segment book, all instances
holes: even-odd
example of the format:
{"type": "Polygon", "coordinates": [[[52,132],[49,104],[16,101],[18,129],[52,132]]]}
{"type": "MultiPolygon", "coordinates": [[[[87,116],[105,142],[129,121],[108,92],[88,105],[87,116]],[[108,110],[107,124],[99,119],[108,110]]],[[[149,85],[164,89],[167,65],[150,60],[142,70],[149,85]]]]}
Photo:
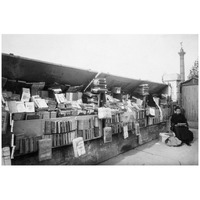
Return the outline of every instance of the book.
{"type": "Polygon", "coordinates": [[[59,133],[60,135],[61,131],[61,121],[57,121],[57,133],[59,133]]]}
{"type": "Polygon", "coordinates": [[[49,92],[44,90],[40,90],[39,92],[39,96],[42,98],[48,98],[49,96],[49,92]]]}
{"type": "Polygon", "coordinates": [[[56,118],[57,114],[57,112],[53,111],[51,111],[50,114],[50,118],[56,118]]]}
{"type": "Polygon", "coordinates": [[[78,137],[78,138],[73,139],[73,144],[74,156],[77,157],[78,157],[85,154],[86,153],[83,139],[82,137],[78,137]]]}
{"type": "Polygon", "coordinates": [[[2,155],[3,157],[10,156],[10,147],[3,147],[2,150],[2,155]]]}
{"type": "Polygon", "coordinates": [[[45,134],[51,134],[51,126],[52,122],[49,120],[47,121],[45,121],[45,134]]]}
{"type": "Polygon", "coordinates": [[[25,112],[35,112],[35,109],[34,102],[25,102],[25,112]]]}
{"type": "Polygon", "coordinates": [[[43,139],[42,138],[41,136],[36,136],[35,139],[35,151],[38,151],[39,147],[39,140],[43,139]]]}
{"type": "Polygon", "coordinates": [[[6,134],[7,133],[8,121],[9,117],[9,113],[6,111],[2,111],[2,134],[6,134]]]}
{"type": "Polygon", "coordinates": [[[66,145],[66,139],[65,134],[62,134],[63,145],[66,145]]]}
{"type": "Polygon", "coordinates": [[[27,154],[29,151],[29,138],[27,136],[25,139],[25,152],[23,153],[27,154]]]}
{"type": "Polygon", "coordinates": [[[63,143],[63,134],[60,134],[60,146],[61,146],[65,145],[63,143]]]}
{"type": "Polygon", "coordinates": [[[14,101],[20,101],[20,95],[18,94],[12,94],[11,98],[10,99],[14,101]]]}
{"type": "Polygon", "coordinates": [[[84,130],[84,120],[78,120],[78,130],[84,130]]]}
{"type": "Polygon", "coordinates": [[[94,122],[94,127],[99,127],[99,121],[98,117],[95,117],[94,122]]]}
{"type": "Polygon", "coordinates": [[[72,143],[71,138],[71,132],[69,132],[68,135],[68,141],[70,145],[72,143]]]}
{"type": "Polygon", "coordinates": [[[19,141],[19,153],[22,154],[24,153],[23,146],[23,139],[25,138],[20,138],[19,141]]]}
{"type": "Polygon", "coordinates": [[[43,108],[48,108],[48,106],[45,100],[46,99],[37,98],[36,100],[35,98],[35,102],[37,106],[37,107],[42,109],[43,108]]]}
{"type": "Polygon", "coordinates": [[[16,151],[20,150],[19,149],[19,145],[20,137],[18,137],[17,135],[15,144],[16,148],[16,151]]]}
{"type": "Polygon", "coordinates": [[[9,112],[12,113],[17,113],[18,112],[17,108],[16,101],[10,101],[6,102],[8,103],[9,112]]]}
{"type": "Polygon", "coordinates": [[[52,141],[49,137],[49,139],[43,139],[39,140],[38,145],[39,143],[39,148],[38,157],[40,162],[46,160],[48,160],[52,158],[52,141]]]}
{"type": "Polygon", "coordinates": [[[30,98],[30,89],[28,88],[22,88],[22,92],[21,101],[24,102],[29,102],[30,98]]]}
{"type": "Polygon", "coordinates": [[[51,121],[51,133],[55,133],[53,134],[57,133],[57,125],[56,121],[51,121]]]}
{"type": "Polygon", "coordinates": [[[17,112],[21,113],[26,112],[26,108],[24,104],[24,102],[17,102],[16,100],[16,104],[17,112]]]}
{"type": "Polygon", "coordinates": [[[1,164],[6,165],[11,165],[11,157],[9,156],[5,156],[7,157],[2,157],[3,161],[3,163],[1,164]]]}
{"type": "Polygon", "coordinates": [[[66,144],[69,144],[68,137],[68,133],[65,133],[65,138],[66,144]]]}
{"type": "Polygon", "coordinates": [[[31,89],[31,95],[36,95],[40,94],[39,91],[40,90],[42,90],[44,88],[45,84],[45,82],[36,82],[34,83],[34,82],[30,84],[32,84],[31,89]]]}
{"type": "Polygon", "coordinates": [[[36,113],[26,113],[26,120],[40,119],[40,116],[36,113]]]}
{"type": "Polygon", "coordinates": [[[110,108],[106,108],[100,107],[102,108],[98,108],[98,118],[100,119],[111,118],[112,114],[111,116],[111,109],[110,108]]]}
{"type": "Polygon", "coordinates": [[[58,146],[62,145],[60,143],[60,134],[56,134],[56,140],[57,146],[58,146]]]}
{"type": "Polygon", "coordinates": [[[29,151],[32,152],[34,151],[34,146],[33,137],[30,137],[29,140],[29,151]]]}
{"type": "Polygon", "coordinates": [[[66,102],[66,101],[65,97],[63,93],[59,94],[55,94],[55,97],[58,104],[61,104],[66,102]]]}
{"type": "Polygon", "coordinates": [[[52,134],[52,141],[53,139],[52,143],[52,147],[56,147],[56,134],[52,134]]]}
{"type": "Polygon", "coordinates": [[[99,135],[99,127],[94,127],[94,137],[98,137],[99,135]]]}

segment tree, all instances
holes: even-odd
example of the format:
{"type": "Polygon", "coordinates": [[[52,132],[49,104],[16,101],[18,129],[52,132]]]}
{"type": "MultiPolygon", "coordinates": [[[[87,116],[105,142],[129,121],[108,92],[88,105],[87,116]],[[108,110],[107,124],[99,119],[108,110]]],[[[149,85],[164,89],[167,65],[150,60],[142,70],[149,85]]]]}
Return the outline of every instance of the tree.
{"type": "Polygon", "coordinates": [[[194,63],[194,67],[193,65],[188,76],[188,79],[194,78],[198,78],[198,68],[199,66],[198,61],[197,59],[194,63]]]}

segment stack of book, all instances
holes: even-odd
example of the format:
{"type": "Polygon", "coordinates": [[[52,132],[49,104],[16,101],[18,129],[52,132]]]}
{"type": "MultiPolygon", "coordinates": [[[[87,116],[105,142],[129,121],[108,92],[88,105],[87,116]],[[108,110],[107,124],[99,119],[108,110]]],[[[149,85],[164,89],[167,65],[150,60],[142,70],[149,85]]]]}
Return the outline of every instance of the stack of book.
{"type": "Polygon", "coordinates": [[[45,98],[46,101],[48,106],[48,110],[54,111],[55,109],[56,111],[57,104],[55,100],[51,98],[45,98]]]}
{"type": "Polygon", "coordinates": [[[149,88],[148,84],[143,84],[139,85],[139,87],[137,89],[137,93],[138,93],[143,96],[148,95],[149,95],[149,88]]]}
{"type": "Polygon", "coordinates": [[[2,165],[11,165],[11,158],[10,151],[10,147],[3,147],[2,150],[2,165]]]}
{"type": "Polygon", "coordinates": [[[99,93],[103,93],[107,92],[107,89],[106,78],[97,78],[93,80],[93,87],[91,88],[91,92],[96,94],[99,93]]]}
{"type": "Polygon", "coordinates": [[[77,137],[77,121],[75,120],[65,120],[67,121],[62,120],[58,120],[54,121],[50,120],[46,120],[45,123],[45,132],[43,138],[48,139],[46,138],[50,138],[52,141],[52,147],[56,147],[71,144],[73,140],[73,139],[77,137]]]}
{"type": "Polygon", "coordinates": [[[42,140],[42,136],[29,136],[29,137],[22,135],[16,135],[15,146],[16,146],[15,150],[15,154],[25,154],[34,152],[38,151],[38,142],[41,138],[42,140]]]}
{"type": "Polygon", "coordinates": [[[52,147],[58,147],[72,144],[72,142],[76,137],[77,139],[77,131],[70,131],[72,132],[58,134],[44,135],[43,136],[44,139],[51,139],[52,143],[52,147]]]}
{"type": "Polygon", "coordinates": [[[38,110],[48,110],[48,106],[45,100],[45,99],[40,98],[40,96],[38,95],[33,96],[31,98],[32,102],[34,102],[35,106],[38,110]]]}
{"type": "Polygon", "coordinates": [[[41,94],[40,91],[43,90],[44,86],[45,86],[45,82],[33,82],[35,83],[30,83],[32,84],[31,87],[31,94],[32,96],[41,94]]]}
{"type": "Polygon", "coordinates": [[[76,101],[82,99],[82,92],[77,92],[73,93],[71,92],[67,92],[66,95],[66,100],[69,101],[76,101]]]}
{"type": "Polygon", "coordinates": [[[84,94],[83,92],[82,98],[82,102],[86,104],[92,104],[90,103],[98,104],[98,99],[97,94],[93,94],[90,92],[85,92],[84,94]]]}
{"type": "Polygon", "coordinates": [[[119,113],[112,113],[112,117],[109,119],[110,118],[105,119],[105,127],[111,127],[112,129],[112,134],[114,134],[121,133],[122,131],[122,126],[120,121],[121,117],[121,114],[119,113]]]}
{"type": "Polygon", "coordinates": [[[84,141],[90,140],[94,138],[99,136],[99,127],[98,118],[96,117],[92,117],[87,119],[82,119],[78,120],[78,137],[82,137],[84,141]]]}
{"type": "Polygon", "coordinates": [[[76,120],[69,120],[63,121],[65,120],[61,120],[57,119],[59,120],[46,120],[45,123],[45,134],[55,134],[64,133],[72,131],[75,131],[77,128],[77,124],[76,120]]]}

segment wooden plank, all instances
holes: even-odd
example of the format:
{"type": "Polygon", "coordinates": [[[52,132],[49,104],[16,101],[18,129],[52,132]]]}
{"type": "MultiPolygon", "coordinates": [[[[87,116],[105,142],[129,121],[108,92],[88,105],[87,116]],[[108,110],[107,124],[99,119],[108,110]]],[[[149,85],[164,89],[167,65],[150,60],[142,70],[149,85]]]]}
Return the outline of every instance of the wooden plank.
{"type": "Polygon", "coordinates": [[[184,86],[182,92],[182,105],[185,111],[185,115],[188,121],[193,121],[197,122],[198,120],[198,85],[192,85],[190,86],[184,86]]]}
{"type": "Polygon", "coordinates": [[[14,122],[14,126],[13,131],[15,135],[22,134],[24,134],[26,136],[39,136],[43,135],[44,131],[44,121],[45,120],[41,119],[36,120],[38,119],[34,120],[28,120],[16,121],[14,122]]]}
{"type": "MultiPolygon", "coordinates": [[[[16,121],[14,122],[14,126],[13,131],[15,135],[24,134],[26,136],[40,136],[44,134],[45,128],[45,119],[36,119],[34,120],[26,120],[16,121]]],[[[83,116],[71,116],[67,117],[57,118],[48,119],[48,121],[62,121],[74,119],[80,120],[78,119],[89,119],[95,116],[96,115],[87,115],[83,116]]]]}

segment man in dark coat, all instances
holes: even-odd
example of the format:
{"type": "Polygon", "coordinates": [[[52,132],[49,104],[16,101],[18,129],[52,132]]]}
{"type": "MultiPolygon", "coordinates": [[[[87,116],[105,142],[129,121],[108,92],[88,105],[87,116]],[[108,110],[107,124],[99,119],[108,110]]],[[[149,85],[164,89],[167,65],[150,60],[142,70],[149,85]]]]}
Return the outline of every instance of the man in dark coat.
{"type": "Polygon", "coordinates": [[[191,143],[193,139],[193,133],[188,129],[188,125],[187,120],[183,114],[181,114],[181,110],[180,107],[177,106],[175,109],[175,113],[172,115],[171,120],[171,130],[175,133],[176,137],[184,143],[188,145],[189,146],[191,146],[190,142],[191,143]]]}

